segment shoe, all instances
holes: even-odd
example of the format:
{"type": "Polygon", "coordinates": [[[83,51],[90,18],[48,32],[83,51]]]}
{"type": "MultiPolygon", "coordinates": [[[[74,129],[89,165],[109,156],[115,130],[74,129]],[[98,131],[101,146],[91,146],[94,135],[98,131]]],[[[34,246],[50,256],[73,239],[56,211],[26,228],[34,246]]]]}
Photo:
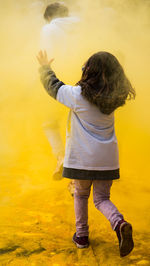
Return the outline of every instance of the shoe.
{"type": "Polygon", "coordinates": [[[115,230],[119,241],[119,244],[120,256],[123,257],[127,255],[131,252],[134,247],[134,244],[132,236],[132,228],[131,224],[123,220],[120,220],[115,230]]]}
{"type": "Polygon", "coordinates": [[[73,236],[72,240],[76,245],[78,248],[83,249],[81,248],[86,248],[90,245],[89,244],[88,236],[78,237],[76,236],[76,232],[73,236]]]}

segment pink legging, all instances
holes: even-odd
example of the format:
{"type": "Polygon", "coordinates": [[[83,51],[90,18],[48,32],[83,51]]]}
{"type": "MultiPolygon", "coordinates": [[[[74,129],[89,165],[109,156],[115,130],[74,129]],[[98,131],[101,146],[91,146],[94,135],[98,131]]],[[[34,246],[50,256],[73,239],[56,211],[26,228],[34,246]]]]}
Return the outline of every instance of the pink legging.
{"type": "Polygon", "coordinates": [[[93,199],[95,206],[110,222],[112,229],[115,230],[115,228],[119,221],[123,219],[123,216],[118,210],[115,206],[110,200],[110,189],[112,185],[112,180],[79,180],[75,179],[75,183],[74,204],[75,208],[76,224],[76,234],[78,237],[81,236],[88,236],[89,232],[88,231],[88,200],[90,193],[92,183],[93,185],[93,199]]]}

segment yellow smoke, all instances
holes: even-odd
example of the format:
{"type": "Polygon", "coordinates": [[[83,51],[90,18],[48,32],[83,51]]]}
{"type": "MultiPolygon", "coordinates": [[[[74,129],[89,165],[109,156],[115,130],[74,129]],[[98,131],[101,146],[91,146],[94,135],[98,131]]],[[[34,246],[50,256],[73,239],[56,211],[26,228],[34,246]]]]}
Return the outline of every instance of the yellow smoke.
{"type": "MultiPolygon", "coordinates": [[[[72,48],[74,54],[69,54],[68,58],[60,58],[59,64],[55,61],[53,66],[59,78],[66,83],[75,84],[80,78],[82,65],[92,53],[102,50],[109,51],[115,55],[123,66],[128,77],[136,91],[137,96],[135,101],[129,102],[123,107],[116,111],[116,132],[119,144],[121,172],[121,181],[112,188],[112,198],[130,220],[134,221],[134,225],[137,230],[148,226],[149,210],[148,194],[150,183],[149,165],[150,141],[150,110],[149,106],[150,92],[150,81],[149,77],[150,61],[150,22],[149,15],[150,7],[148,1],[113,1],[97,0],[73,1],[65,1],[70,6],[70,11],[81,19],[75,44],[72,48]],[[148,219],[143,219],[145,212],[148,219]]],[[[61,135],[65,143],[65,129],[68,110],[47,95],[40,82],[38,72],[38,64],[36,58],[39,48],[39,38],[41,29],[44,24],[43,14],[47,1],[7,1],[1,2],[0,26],[1,34],[0,52],[1,64],[0,69],[1,73],[0,88],[0,165],[2,176],[1,184],[6,188],[4,176],[8,176],[12,186],[12,198],[39,185],[48,184],[57,161],[52,154],[51,148],[43,132],[42,124],[49,116],[59,120],[61,135]]],[[[5,199],[4,191],[1,191],[1,199],[5,199]]]]}

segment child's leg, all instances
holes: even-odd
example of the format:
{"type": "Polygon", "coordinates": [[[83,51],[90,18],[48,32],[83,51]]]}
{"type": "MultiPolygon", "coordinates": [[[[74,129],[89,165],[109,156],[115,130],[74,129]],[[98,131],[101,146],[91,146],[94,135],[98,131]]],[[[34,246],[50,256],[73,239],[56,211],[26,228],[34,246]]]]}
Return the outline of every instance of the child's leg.
{"type": "Polygon", "coordinates": [[[76,221],[76,235],[77,237],[88,236],[88,198],[89,198],[92,181],[93,180],[74,180],[75,186],[74,198],[74,202],[76,221]]]}
{"type": "Polygon", "coordinates": [[[94,180],[93,183],[93,198],[95,206],[105,217],[109,220],[113,230],[115,230],[115,228],[120,220],[123,220],[123,216],[118,210],[114,204],[110,201],[110,189],[112,185],[112,180],[94,180]]]}
{"type": "Polygon", "coordinates": [[[134,244],[132,236],[132,226],[128,222],[124,221],[122,214],[120,213],[113,203],[109,200],[110,196],[110,190],[112,183],[112,181],[106,180],[107,181],[95,180],[93,182],[93,197],[96,208],[101,211],[110,222],[112,227],[112,229],[116,231],[119,242],[119,246],[120,256],[122,257],[128,255],[132,250],[134,246],[134,244]]]}
{"type": "Polygon", "coordinates": [[[50,122],[45,122],[43,125],[44,132],[52,148],[52,150],[54,154],[57,157],[55,158],[63,157],[64,155],[64,147],[61,136],[59,132],[59,127],[57,122],[56,121],[52,121],[50,122]]]}
{"type": "Polygon", "coordinates": [[[43,124],[43,126],[44,132],[52,148],[52,150],[54,154],[57,159],[57,165],[54,173],[53,176],[54,179],[61,179],[62,177],[62,171],[64,156],[64,147],[61,136],[59,132],[59,128],[57,122],[55,121],[51,121],[53,122],[47,122],[43,124]]]}

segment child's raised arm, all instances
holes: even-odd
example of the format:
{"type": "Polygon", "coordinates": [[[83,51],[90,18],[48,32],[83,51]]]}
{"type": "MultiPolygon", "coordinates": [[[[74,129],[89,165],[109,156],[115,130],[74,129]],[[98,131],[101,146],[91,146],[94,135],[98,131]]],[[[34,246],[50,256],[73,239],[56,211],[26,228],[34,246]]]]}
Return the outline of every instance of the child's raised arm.
{"type": "Polygon", "coordinates": [[[54,59],[48,60],[46,52],[44,52],[40,51],[37,57],[38,60],[41,66],[39,70],[40,74],[41,81],[48,94],[52,97],[71,109],[75,109],[76,103],[76,95],[75,91],[76,91],[74,86],[66,85],[61,81],[57,78],[55,74],[51,68],[51,63],[52,63],[54,59]]]}
{"type": "Polygon", "coordinates": [[[41,67],[39,70],[40,71],[40,75],[41,81],[44,87],[50,96],[51,96],[56,99],[56,97],[59,87],[60,87],[65,84],[64,83],[58,80],[51,68],[51,63],[52,63],[54,59],[52,59],[48,60],[46,51],[42,52],[43,51],[40,51],[37,57],[38,60],[41,67]]]}

